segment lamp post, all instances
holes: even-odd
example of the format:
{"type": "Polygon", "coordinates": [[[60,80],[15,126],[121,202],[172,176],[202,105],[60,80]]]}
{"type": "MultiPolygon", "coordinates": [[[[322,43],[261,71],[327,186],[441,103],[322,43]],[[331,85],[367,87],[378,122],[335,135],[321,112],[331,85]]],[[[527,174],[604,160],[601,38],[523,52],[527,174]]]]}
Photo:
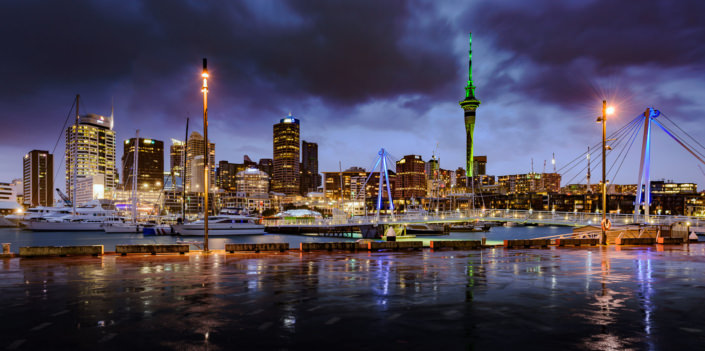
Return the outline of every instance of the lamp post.
{"type": "Polygon", "coordinates": [[[208,91],[207,80],[209,76],[207,69],[207,59],[203,57],[203,70],[202,74],[203,82],[202,90],[203,94],[203,117],[204,139],[204,251],[205,253],[209,252],[208,241],[208,218],[209,208],[208,204],[209,182],[209,151],[208,134],[207,103],[207,97],[208,91]]]}
{"type": "Polygon", "coordinates": [[[602,184],[601,188],[602,192],[602,214],[601,231],[600,244],[607,245],[607,240],[605,228],[607,208],[606,185],[606,152],[608,148],[606,144],[606,116],[615,110],[611,107],[607,107],[606,100],[603,100],[602,109],[602,116],[597,119],[602,122],[602,184]]]}

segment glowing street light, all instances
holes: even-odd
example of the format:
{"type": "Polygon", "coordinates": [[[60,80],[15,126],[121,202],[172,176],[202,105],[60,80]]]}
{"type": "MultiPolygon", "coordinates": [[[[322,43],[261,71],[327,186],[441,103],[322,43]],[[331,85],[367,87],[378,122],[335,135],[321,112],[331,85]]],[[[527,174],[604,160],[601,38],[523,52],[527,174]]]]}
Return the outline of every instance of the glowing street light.
{"type": "Polygon", "coordinates": [[[602,219],[600,243],[603,244],[607,244],[607,241],[605,229],[607,208],[606,207],[607,202],[606,199],[606,152],[608,148],[606,144],[606,121],[607,115],[612,115],[615,111],[614,107],[608,107],[606,101],[607,100],[603,100],[602,112],[602,116],[598,117],[597,121],[602,123],[602,181],[601,185],[602,191],[602,219]]]}
{"type": "Polygon", "coordinates": [[[208,130],[207,107],[207,99],[208,89],[207,80],[209,76],[207,68],[207,59],[203,57],[203,69],[202,73],[203,83],[202,89],[203,97],[203,117],[204,139],[204,214],[204,253],[209,252],[208,239],[208,220],[209,208],[208,204],[209,182],[209,153],[208,130]]]}

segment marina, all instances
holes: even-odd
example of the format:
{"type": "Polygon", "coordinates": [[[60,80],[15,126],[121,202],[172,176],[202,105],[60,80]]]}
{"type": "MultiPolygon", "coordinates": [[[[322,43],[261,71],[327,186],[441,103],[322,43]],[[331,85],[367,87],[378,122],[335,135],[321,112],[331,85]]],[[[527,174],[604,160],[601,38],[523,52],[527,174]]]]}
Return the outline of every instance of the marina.
{"type": "Polygon", "coordinates": [[[442,350],[699,350],[705,345],[705,192],[705,131],[698,116],[703,111],[705,66],[698,42],[705,40],[705,26],[694,18],[705,11],[705,2],[589,2],[337,1],[331,2],[263,1],[171,1],[42,3],[11,1],[0,5],[5,48],[0,139],[0,350],[442,350]]]}
{"type": "MultiPolygon", "coordinates": [[[[93,232],[34,232],[13,228],[0,228],[0,243],[11,243],[11,250],[17,254],[20,246],[57,246],[80,245],[104,245],[106,251],[113,251],[116,244],[171,244],[184,239],[178,236],[146,236],[142,234],[128,234],[124,233],[108,234],[99,231],[93,232]]],[[[573,230],[569,227],[494,227],[488,232],[460,232],[441,237],[442,239],[469,240],[479,240],[483,237],[487,238],[488,242],[498,244],[507,239],[527,239],[545,235],[553,235],[569,233],[573,230]]],[[[293,247],[298,247],[300,242],[317,242],[354,241],[362,237],[358,235],[348,238],[307,235],[266,234],[262,235],[250,235],[223,237],[213,237],[209,239],[212,249],[224,249],[225,243],[253,243],[284,242],[288,243],[293,247]]],[[[200,241],[198,237],[184,237],[188,240],[200,241]]],[[[427,237],[427,240],[438,240],[439,236],[427,237]]],[[[418,236],[414,239],[423,239],[423,236],[418,236]]]]}

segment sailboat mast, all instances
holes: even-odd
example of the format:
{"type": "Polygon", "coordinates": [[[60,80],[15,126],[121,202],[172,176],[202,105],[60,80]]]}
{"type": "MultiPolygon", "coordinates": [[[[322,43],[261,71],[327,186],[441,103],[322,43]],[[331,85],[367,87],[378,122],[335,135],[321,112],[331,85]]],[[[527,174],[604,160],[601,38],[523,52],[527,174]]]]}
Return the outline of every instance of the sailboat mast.
{"type": "Polygon", "coordinates": [[[139,130],[136,130],[136,134],[134,146],[132,178],[132,222],[135,223],[137,222],[137,204],[138,172],[139,138],[139,130]]]}

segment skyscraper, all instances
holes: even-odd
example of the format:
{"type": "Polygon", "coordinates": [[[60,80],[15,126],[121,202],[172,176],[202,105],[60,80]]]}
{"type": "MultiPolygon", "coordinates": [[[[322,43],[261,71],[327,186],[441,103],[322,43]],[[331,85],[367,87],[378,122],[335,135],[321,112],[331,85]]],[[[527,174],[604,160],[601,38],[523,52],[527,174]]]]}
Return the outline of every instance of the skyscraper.
{"type": "Polygon", "coordinates": [[[33,150],[24,156],[23,161],[23,201],[24,205],[29,207],[44,206],[53,206],[53,155],[47,151],[33,150]]]}
{"type": "MultiPolygon", "coordinates": [[[[186,148],[186,158],[184,176],[185,187],[187,192],[196,192],[196,190],[191,188],[191,180],[193,173],[191,168],[195,157],[204,155],[205,147],[203,135],[195,131],[190,134],[186,148]]],[[[211,186],[215,185],[215,143],[209,143],[209,160],[210,172],[209,183],[211,186]]],[[[199,192],[203,190],[199,188],[199,192]]]]}
{"type": "Polygon", "coordinates": [[[216,184],[218,188],[227,191],[237,191],[237,179],[236,177],[238,173],[247,169],[247,167],[244,163],[242,164],[230,163],[222,159],[218,164],[218,168],[216,172],[216,184]]]}
{"type": "Polygon", "coordinates": [[[477,156],[473,158],[473,174],[474,176],[485,175],[486,173],[487,156],[477,156]]]}
{"type": "Polygon", "coordinates": [[[115,131],[113,131],[113,118],[94,114],[88,114],[79,117],[78,126],[72,125],[66,129],[66,189],[70,198],[73,198],[74,168],[76,177],[80,178],[96,175],[104,175],[105,190],[111,190],[115,188],[117,181],[115,131]]]}
{"type": "MultiPolygon", "coordinates": [[[[175,179],[179,178],[183,183],[184,171],[185,149],[185,142],[171,138],[170,155],[170,166],[169,170],[172,178],[175,179]]],[[[178,181],[171,181],[175,185],[179,183],[178,181]]]]}
{"type": "Polygon", "coordinates": [[[396,190],[395,197],[407,200],[413,198],[420,198],[426,196],[427,186],[425,170],[426,164],[419,155],[406,155],[403,158],[396,162],[396,190]]]}
{"type": "MultiPolygon", "coordinates": [[[[139,142],[137,162],[137,185],[139,190],[162,190],[164,179],[164,156],[163,141],[143,138],[139,138],[139,142]]],[[[123,183],[124,189],[132,189],[135,171],[133,169],[134,164],[135,142],[135,137],[124,141],[124,151],[122,159],[123,167],[123,183]]]]}
{"type": "Polygon", "coordinates": [[[321,184],[321,177],[318,171],[318,144],[305,141],[302,141],[301,154],[302,152],[301,167],[301,194],[304,195],[309,192],[316,191],[321,184]]]}
{"type": "Polygon", "coordinates": [[[300,177],[299,170],[300,146],[299,142],[300,128],[300,122],[290,114],[273,126],[273,166],[272,185],[273,191],[283,193],[287,195],[297,195],[300,191],[300,177]]]}
{"type": "Polygon", "coordinates": [[[469,178],[473,176],[474,162],[473,164],[474,148],[474,141],[473,137],[476,117],[476,109],[481,103],[475,96],[475,87],[472,78],[472,51],[471,47],[472,41],[472,36],[470,32],[469,41],[470,46],[469,53],[469,61],[468,82],[465,88],[466,94],[465,99],[459,102],[464,111],[464,118],[466,133],[466,176],[469,178]]]}

